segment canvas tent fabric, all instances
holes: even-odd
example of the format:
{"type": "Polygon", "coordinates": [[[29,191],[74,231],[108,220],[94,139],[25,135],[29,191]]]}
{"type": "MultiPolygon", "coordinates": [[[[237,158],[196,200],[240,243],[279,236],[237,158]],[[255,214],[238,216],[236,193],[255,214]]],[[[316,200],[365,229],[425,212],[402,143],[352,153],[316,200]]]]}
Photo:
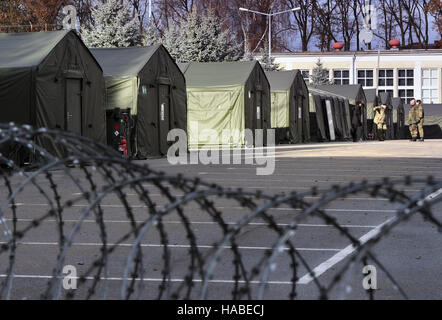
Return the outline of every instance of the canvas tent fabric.
{"type": "Polygon", "coordinates": [[[379,101],[378,95],[377,93],[377,89],[364,89],[364,90],[366,97],[367,105],[366,103],[367,123],[367,128],[368,132],[374,132],[373,129],[374,111],[374,107],[378,105],[379,101]]]}
{"type": "Polygon", "coordinates": [[[188,112],[188,142],[190,148],[223,147],[241,147],[252,142],[246,141],[245,130],[250,128],[253,132],[257,129],[263,129],[264,139],[263,143],[265,144],[266,130],[270,128],[271,118],[270,86],[263,69],[257,61],[249,62],[222,62],[206,63],[192,62],[188,64],[180,64],[181,69],[185,71],[187,86],[188,112]]]}
{"type": "MultiPolygon", "coordinates": [[[[2,110],[0,118],[1,122],[15,122],[19,124],[28,124],[38,127],[67,130],[104,143],[106,139],[105,122],[105,113],[103,108],[104,90],[103,70],[75,32],[76,31],[60,31],[21,33],[10,33],[0,34],[0,106],[2,110]]],[[[59,156],[64,152],[51,145],[47,145],[44,140],[38,141],[48,150],[59,156]]]]}
{"type": "Polygon", "coordinates": [[[129,109],[131,115],[135,118],[130,151],[132,157],[143,158],[151,156],[166,155],[171,143],[167,141],[167,136],[170,130],[175,129],[187,130],[187,109],[186,84],[184,76],[166,49],[161,45],[145,47],[111,48],[90,49],[93,54],[103,67],[106,84],[106,110],[129,109]]]}
{"type": "Polygon", "coordinates": [[[310,93],[310,132],[315,141],[326,141],[343,139],[343,133],[345,132],[349,135],[350,128],[343,128],[341,125],[349,123],[350,126],[350,120],[345,120],[343,116],[346,114],[345,110],[348,110],[349,106],[348,98],[342,96],[318,89],[316,86],[309,86],[308,89],[310,93]]]}
{"type": "Polygon", "coordinates": [[[380,92],[379,95],[379,99],[381,104],[387,106],[386,113],[386,121],[387,127],[386,138],[392,140],[390,139],[395,139],[395,133],[394,127],[393,114],[392,97],[390,93],[388,92],[380,92]]]}
{"type": "MultiPolygon", "coordinates": [[[[423,104],[424,112],[424,131],[425,139],[442,139],[442,104],[423,104]]],[[[408,122],[408,118],[410,107],[410,105],[404,105],[405,123],[406,124],[405,129],[406,139],[410,139],[411,137],[409,130],[408,122]]]]}
{"type": "Polygon", "coordinates": [[[310,141],[309,116],[309,97],[308,89],[299,70],[293,70],[289,71],[265,72],[269,81],[271,89],[271,128],[279,130],[283,133],[282,136],[289,137],[289,141],[293,143],[297,143],[310,141]]]}
{"type": "Polygon", "coordinates": [[[309,90],[322,96],[325,100],[329,100],[331,104],[333,120],[333,124],[336,137],[337,140],[351,140],[351,116],[349,99],[342,95],[326,90],[328,86],[310,86],[309,90]]]}
{"type": "Polygon", "coordinates": [[[397,97],[392,99],[393,114],[394,134],[396,139],[404,139],[406,135],[405,132],[405,117],[404,104],[402,99],[397,97]]]}
{"type": "MultiPolygon", "coordinates": [[[[366,107],[367,101],[366,96],[364,90],[362,86],[358,84],[359,85],[321,85],[317,86],[318,89],[339,95],[348,98],[350,106],[350,120],[351,118],[355,107],[357,102],[359,101],[363,102],[366,107]]],[[[366,111],[362,113],[364,118],[363,121],[363,134],[365,140],[368,136],[367,115],[366,111]]]]}

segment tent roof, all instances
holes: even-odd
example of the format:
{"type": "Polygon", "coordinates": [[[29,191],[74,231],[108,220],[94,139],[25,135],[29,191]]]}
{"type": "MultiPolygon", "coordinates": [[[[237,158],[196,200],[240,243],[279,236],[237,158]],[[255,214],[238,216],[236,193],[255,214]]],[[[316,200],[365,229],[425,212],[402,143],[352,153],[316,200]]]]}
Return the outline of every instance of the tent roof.
{"type": "Polygon", "coordinates": [[[281,71],[265,72],[266,75],[269,81],[271,88],[272,91],[281,90],[289,90],[295,80],[297,75],[299,72],[299,70],[292,70],[290,71],[281,71]]]}
{"type": "Polygon", "coordinates": [[[68,30],[64,30],[62,31],[38,32],[16,33],[0,33],[0,68],[8,68],[31,67],[40,65],[49,54],[66,35],[70,32],[75,32],[68,30]]]}
{"type": "Polygon", "coordinates": [[[392,98],[390,93],[386,92],[380,92],[379,95],[380,100],[382,104],[391,104],[392,102],[392,98]]]}
{"type": "Polygon", "coordinates": [[[401,105],[403,105],[403,101],[402,98],[396,97],[394,98],[392,98],[392,105],[394,108],[398,108],[401,105]]]}
{"type": "Polygon", "coordinates": [[[364,89],[367,101],[367,103],[375,103],[377,98],[377,89],[364,89]]]}
{"type": "Polygon", "coordinates": [[[344,96],[330,92],[322,90],[319,89],[313,86],[308,86],[308,89],[310,93],[321,95],[323,96],[334,97],[342,98],[343,99],[348,100],[348,98],[344,96]]]}
{"type": "Polygon", "coordinates": [[[318,85],[314,86],[314,88],[333,93],[346,97],[350,99],[355,99],[356,101],[359,97],[359,94],[362,89],[362,86],[358,84],[359,85],[318,85]]]}
{"type": "Polygon", "coordinates": [[[105,76],[119,77],[120,76],[136,76],[145,66],[153,55],[162,45],[153,45],[155,46],[143,47],[113,48],[90,48],[90,50],[102,67],[105,76]]]}
{"type": "Polygon", "coordinates": [[[186,64],[179,64],[180,67],[186,78],[187,86],[192,87],[202,87],[219,86],[217,87],[243,84],[247,82],[253,70],[258,62],[256,61],[249,62],[213,62],[209,63],[193,62],[186,64]]]}
{"type": "MultiPolygon", "coordinates": [[[[424,115],[427,116],[442,116],[442,104],[423,104],[424,111],[424,115]]],[[[405,114],[408,115],[410,109],[410,105],[408,104],[404,104],[405,114]]]]}

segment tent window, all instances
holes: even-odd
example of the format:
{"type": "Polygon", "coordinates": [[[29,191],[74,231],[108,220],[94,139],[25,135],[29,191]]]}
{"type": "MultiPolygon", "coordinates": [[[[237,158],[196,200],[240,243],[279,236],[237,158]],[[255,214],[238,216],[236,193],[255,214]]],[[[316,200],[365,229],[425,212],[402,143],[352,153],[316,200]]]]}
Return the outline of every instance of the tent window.
{"type": "Polygon", "coordinates": [[[147,89],[147,85],[142,85],[141,90],[143,95],[147,95],[148,91],[147,89]]]}
{"type": "Polygon", "coordinates": [[[252,97],[252,92],[250,91],[248,91],[248,96],[250,100],[252,97]]]}

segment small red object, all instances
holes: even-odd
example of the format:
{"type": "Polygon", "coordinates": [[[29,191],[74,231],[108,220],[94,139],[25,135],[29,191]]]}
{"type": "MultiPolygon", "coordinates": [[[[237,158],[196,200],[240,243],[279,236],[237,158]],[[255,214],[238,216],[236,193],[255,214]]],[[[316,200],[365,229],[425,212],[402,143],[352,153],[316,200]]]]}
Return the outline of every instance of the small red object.
{"type": "Polygon", "coordinates": [[[400,45],[400,41],[396,39],[393,39],[389,41],[390,46],[392,46],[394,48],[398,48],[400,45]]]}
{"type": "Polygon", "coordinates": [[[119,130],[120,127],[117,123],[115,126],[115,130],[119,130]]]}
{"type": "Polygon", "coordinates": [[[337,51],[341,51],[344,46],[343,43],[339,42],[335,42],[337,43],[334,43],[332,47],[337,51]]]}
{"type": "Polygon", "coordinates": [[[119,151],[122,152],[124,156],[127,156],[127,140],[124,138],[122,138],[120,142],[119,151]]]}

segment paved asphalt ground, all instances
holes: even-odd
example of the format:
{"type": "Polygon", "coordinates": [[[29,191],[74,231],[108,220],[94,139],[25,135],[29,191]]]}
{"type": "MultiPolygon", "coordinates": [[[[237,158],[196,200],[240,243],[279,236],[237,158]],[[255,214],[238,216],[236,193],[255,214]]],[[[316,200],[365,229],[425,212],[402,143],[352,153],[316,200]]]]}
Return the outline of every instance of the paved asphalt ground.
{"type": "MultiPolygon", "coordinates": [[[[409,174],[415,177],[434,176],[438,181],[442,180],[442,141],[429,140],[424,143],[401,141],[292,145],[276,147],[275,173],[268,176],[257,176],[255,165],[185,165],[171,166],[165,158],[145,161],[153,168],[171,174],[181,173],[189,177],[195,177],[227,187],[252,191],[261,190],[268,194],[287,193],[293,191],[304,192],[315,186],[322,190],[337,184],[341,185],[366,179],[379,180],[383,177],[399,178],[409,174]]],[[[417,216],[398,227],[375,248],[376,255],[412,299],[442,299],[442,236],[433,225],[417,216]]],[[[11,294],[12,299],[38,298],[45,287],[57,257],[57,235],[55,221],[46,220],[44,224],[32,230],[22,239],[17,252],[16,276],[11,294]]],[[[312,269],[321,270],[320,282],[326,285],[351,256],[345,249],[351,243],[333,228],[316,218],[303,221],[292,241],[312,269]]],[[[325,211],[348,229],[357,238],[367,236],[395,215],[396,206],[383,198],[372,199],[364,193],[332,202],[325,211]]],[[[255,221],[237,238],[244,263],[250,268],[262,257],[265,249],[272,246],[277,237],[261,221],[255,221]]],[[[92,217],[87,219],[68,254],[66,264],[76,265],[80,274],[98,254],[100,242],[97,226],[92,217]]],[[[182,225],[175,214],[164,219],[172,254],[172,277],[177,285],[187,272],[188,242],[182,225]]],[[[142,298],[154,299],[162,266],[160,241],[157,233],[151,232],[143,239],[146,274],[145,288],[142,298]]],[[[222,237],[221,229],[194,204],[185,211],[203,252],[222,237]]],[[[209,299],[227,299],[231,297],[233,270],[231,253],[226,251],[216,269],[215,275],[209,289],[209,299]]],[[[291,268],[288,256],[283,254],[278,259],[277,269],[271,275],[265,299],[287,299],[290,291],[291,268]]],[[[107,236],[110,244],[130,230],[122,208],[116,198],[109,197],[104,201],[107,236]]],[[[19,218],[19,229],[28,225],[30,220],[46,212],[48,207],[35,189],[29,189],[18,198],[19,218]]],[[[123,267],[130,249],[129,245],[119,247],[109,260],[109,298],[119,298],[123,267]]],[[[362,287],[362,266],[358,266],[345,281],[345,286],[331,292],[330,298],[362,299],[367,297],[362,287]],[[342,289],[351,286],[351,292],[342,289]]],[[[248,212],[229,200],[219,200],[216,204],[226,221],[235,223],[248,212]]],[[[298,299],[317,299],[319,294],[313,282],[308,279],[305,268],[299,267],[300,282],[297,289],[298,299]]],[[[396,299],[401,297],[382,271],[378,270],[378,282],[377,299],[396,299]]],[[[298,212],[287,208],[269,211],[280,226],[291,222],[298,212]]],[[[61,173],[54,172],[54,178],[60,190],[71,198],[77,191],[61,173]]],[[[72,227],[82,208],[75,208],[65,213],[66,230],[72,227]]],[[[134,197],[134,215],[142,220],[146,217],[145,209],[136,207],[138,198],[134,197]]],[[[423,189],[421,185],[411,185],[403,188],[409,196],[423,189]]],[[[153,193],[158,205],[165,204],[164,198],[151,186],[146,186],[153,193]]],[[[7,256],[3,254],[0,258],[1,274],[7,269],[7,256]]],[[[442,221],[442,204],[433,208],[434,215],[442,221]]],[[[75,298],[84,297],[84,290],[79,288],[75,298]]],[[[8,226],[12,216],[8,212],[8,226]]],[[[313,202],[318,199],[311,197],[308,201],[313,202]]]]}

